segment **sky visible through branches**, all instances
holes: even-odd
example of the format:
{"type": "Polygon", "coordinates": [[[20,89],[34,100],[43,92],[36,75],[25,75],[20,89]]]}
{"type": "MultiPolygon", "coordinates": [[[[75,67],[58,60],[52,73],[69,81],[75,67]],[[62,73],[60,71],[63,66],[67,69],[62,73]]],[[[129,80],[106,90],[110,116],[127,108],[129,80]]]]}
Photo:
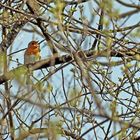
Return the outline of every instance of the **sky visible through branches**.
{"type": "MultiPolygon", "coordinates": [[[[80,1],[76,4],[73,4],[73,1],[66,1],[63,3],[56,1],[45,4],[45,0],[32,0],[40,3],[40,9],[36,3],[33,8],[31,1],[27,0],[25,7],[21,10],[20,4],[22,5],[19,0],[19,6],[20,12],[24,11],[25,16],[27,16],[29,21],[23,27],[13,41],[7,48],[7,72],[11,71],[23,65],[24,59],[24,52],[27,47],[29,42],[33,40],[40,41],[45,40],[40,44],[42,60],[52,56],[50,40],[46,41],[43,33],[47,31],[53,43],[58,50],[57,58],[66,55],[72,55],[72,60],[63,64],[56,65],[33,71],[32,80],[33,82],[32,89],[29,93],[26,83],[26,75],[23,69],[17,72],[14,79],[8,79],[8,81],[0,85],[0,97],[1,111],[0,116],[1,128],[5,138],[7,133],[8,139],[17,140],[21,138],[52,139],[92,139],[111,139],[132,138],[140,135],[138,131],[140,126],[136,127],[139,122],[139,113],[134,113],[139,110],[139,100],[140,86],[139,82],[140,72],[140,54],[133,56],[133,53],[139,51],[140,47],[140,34],[137,33],[140,31],[140,12],[131,13],[131,11],[140,9],[140,1],[136,0],[123,0],[118,0],[110,1],[106,0],[84,1],[80,1]],[[109,56],[112,49],[120,53],[124,57],[109,56]],[[93,51],[93,56],[87,58],[84,51],[93,51]],[[8,120],[13,121],[14,126],[11,126],[8,120]],[[29,18],[26,14],[31,14],[33,18],[29,18]],[[12,119],[8,116],[12,111],[12,119]],[[129,52],[132,47],[136,50],[129,52]],[[46,30],[42,32],[42,25],[46,30]],[[29,131],[35,134],[36,135],[30,135],[29,131]],[[103,25],[99,30],[99,24],[103,25]],[[7,99],[11,105],[8,104],[7,99]],[[19,103],[14,105],[17,101],[19,103]],[[7,110],[11,107],[10,111],[7,110]],[[41,10],[42,14],[39,13],[41,10]]],[[[4,31],[5,27],[2,21],[3,11],[11,6],[5,8],[2,4],[6,5],[4,0],[0,3],[2,7],[0,18],[1,37],[0,42],[5,42],[2,35],[4,31]]],[[[3,75],[1,62],[0,76],[3,75]]],[[[11,28],[6,26],[7,32],[10,32],[11,28]]],[[[10,16],[17,11],[12,11],[10,16]]]]}

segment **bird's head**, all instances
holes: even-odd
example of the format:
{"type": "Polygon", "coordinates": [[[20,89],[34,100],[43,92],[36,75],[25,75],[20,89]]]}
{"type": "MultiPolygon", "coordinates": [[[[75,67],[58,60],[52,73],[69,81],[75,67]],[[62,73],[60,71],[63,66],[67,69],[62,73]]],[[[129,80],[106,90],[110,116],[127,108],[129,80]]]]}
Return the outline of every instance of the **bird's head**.
{"type": "Polygon", "coordinates": [[[40,46],[38,42],[36,41],[31,41],[28,45],[28,47],[26,53],[30,55],[31,54],[38,54],[40,51],[40,46]]]}
{"type": "Polygon", "coordinates": [[[35,50],[40,48],[40,46],[38,42],[36,41],[32,41],[28,44],[28,48],[35,50]]]}

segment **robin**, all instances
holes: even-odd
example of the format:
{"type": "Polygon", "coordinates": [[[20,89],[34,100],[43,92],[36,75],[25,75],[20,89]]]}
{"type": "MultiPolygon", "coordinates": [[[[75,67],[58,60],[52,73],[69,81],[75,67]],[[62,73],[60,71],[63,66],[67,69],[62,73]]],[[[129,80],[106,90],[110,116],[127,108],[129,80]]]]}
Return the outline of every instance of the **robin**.
{"type": "MultiPolygon", "coordinates": [[[[35,63],[35,62],[40,60],[41,59],[40,50],[40,46],[38,42],[36,41],[31,41],[28,45],[28,47],[25,52],[24,55],[24,64],[28,64],[35,63]]],[[[32,90],[32,85],[33,83],[31,79],[31,76],[33,76],[33,72],[29,71],[27,74],[26,84],[29,92],[30,91],[32,90]]]]}
{"type": "Polygon", "coordinates": [[[28,45],[28,47],[25,52],[24,57],[24,64],[34,63],[35,62],[41,59],[40,52],[40,46],[38,42],[36,41],[31,41],[28,45]]]}

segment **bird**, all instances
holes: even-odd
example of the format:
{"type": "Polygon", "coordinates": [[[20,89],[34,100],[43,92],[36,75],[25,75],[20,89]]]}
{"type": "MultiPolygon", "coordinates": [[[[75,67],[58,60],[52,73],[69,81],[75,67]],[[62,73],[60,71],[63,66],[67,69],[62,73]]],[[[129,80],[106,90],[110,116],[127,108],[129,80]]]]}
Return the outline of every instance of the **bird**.
{"type": "MultiPolygon", "coordinates": [[[[40,46],[38,42],[36,41],[32,41],[30,42],[29,42],[28,46],[24,54],[24,65],[28,64],[32,64],[40,60],[41,59],[40,50],[40,46]]],[[[33,78],[33,72],[28,69],[27,76],[26,74],[25,79],[28,91],[31,91],[33,88],[33,83],[31,79],[32,76],[33,78]]]]}
{"type": "Polygon", "coordinates": [[[28,64],[35,63],[35,62],[40,60],[41,59],[40,50],[40,46],[38,42],[36,41],[31,41],[28,45],[28,47],[25,52],[24,55],[24,64],[28,64]]]}

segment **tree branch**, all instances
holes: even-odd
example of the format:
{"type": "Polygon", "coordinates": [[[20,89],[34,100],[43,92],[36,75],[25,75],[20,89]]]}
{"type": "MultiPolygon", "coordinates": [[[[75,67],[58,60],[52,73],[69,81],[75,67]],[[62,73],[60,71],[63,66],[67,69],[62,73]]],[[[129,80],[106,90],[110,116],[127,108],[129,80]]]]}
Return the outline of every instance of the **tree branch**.
{"type": "MultiPolygon", "coordinates": [[[[32,64],[23,65],[16,68],[8,72],[3,75],[0,76],[0,84],[2,84],[7,81],[10,80],[11,80],[20,76],[21,76],[22,73],[23,75],[27,74],[29,68],[32,71],[45,68],[52,66],[58,65],[59,64],[63,64],[69,62],[73,59],[73,56],[68,54],[68,55],[59,56],[59,58],[56,54],[56,56],[53,56],[47,59],[41,60],[32,64]]],[[[107,50],[104,50],[99,52],[91,50],[92,51],[86,51],[82,52],[81,50],[81,52],[85,54],[86,58],[92,57],[96,58],[97,57],[106,57],[110,55],[110,57],[118,57],[133,56],[136,54],[132,53],[128,53],[128,51],[124,52],[120,52],[115,50],[113,50],[108,53],[107,50]]],[[[80,51],[79,52],[75,52],[79,55],[79,57],[83,57],[81,58],[82,60],[83,58],[84,57],[80,56],[80,51]]]]}

